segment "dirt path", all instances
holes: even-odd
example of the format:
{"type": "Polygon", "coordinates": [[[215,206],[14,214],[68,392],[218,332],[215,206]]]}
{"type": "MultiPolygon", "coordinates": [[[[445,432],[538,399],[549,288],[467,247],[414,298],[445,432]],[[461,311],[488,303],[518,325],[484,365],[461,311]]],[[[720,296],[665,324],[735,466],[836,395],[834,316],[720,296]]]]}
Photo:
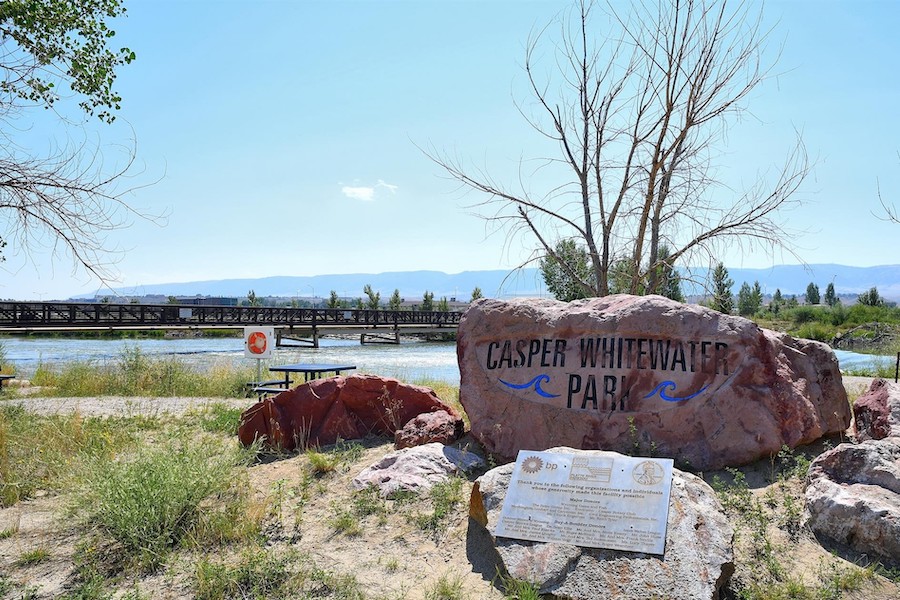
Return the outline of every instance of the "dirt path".
{"type": "Polygon", "coordinates": [[[68,414],[76,411],[85,416],[149,416],[169,414],[180,415],[192,410],[199,410],[214,404],[224,404],[230,407],[241,408],[250,407],[256,400],[252,398],[224,398],[117,396],[105,396],[101,397],[25,397],[5,399],[0,397],[0,404],[13,404],[22,405],[27,411],[39,414],[68,414]]]}

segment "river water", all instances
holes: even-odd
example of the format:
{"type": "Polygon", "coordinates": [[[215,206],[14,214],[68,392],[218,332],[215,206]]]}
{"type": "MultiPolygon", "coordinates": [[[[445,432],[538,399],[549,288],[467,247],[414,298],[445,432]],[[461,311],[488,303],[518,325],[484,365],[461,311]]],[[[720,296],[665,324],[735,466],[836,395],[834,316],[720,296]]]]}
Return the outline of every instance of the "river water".
{"type": "MultiPolygon", "coordinates": [[[[71,361],[116,362],[128,350],[137,348],[148,357],[176,356],[188,364],[200,370],[219,364],[243,367],[256,365],[256,359],[244,357],[243,338],[124,339],[87,339],[24,337],[0,337],[7,361],[15,365],[17,374],[24,378],[31,376],[40,364],[53,365],[71,361]]],[[[356,365],[357,371],[393,377],[412,382],[428,379],[455,383],[459,381],[455,342],[420,342],[404,339],[400,345],[360,344],[358,339],[327,339],[320,339],[320,348],[276,348],[268,364],[274,365],[303,362],[310,363],[338,363],[356,365]]]]}
{"type": "MultiPolygon", "coordinates": [[[[199,370],[222,364],[240,367],[255,366],[255,359],[244,357],[243,338],[132,339],[82,339],[60,338],[6,337],[0,339],[8,362],[12,363],[20,377],[29,378],[40,364],[53,365],[71,361],[114,362],[120,359],[126,350],[137,348],[144,354],[151,357],[176,356],[199,370]]],[[[357,366],[357,371],[393,377],[412,382],[430,379],[458,384],[459,375],[455,342],[420,342],[404,339],[400,345],[361,345],[357,339],[326,339],[320,340],[321,348],[277,348],[268,364],[274,365],[300,362],[353,364],[357,366]]],[[[893,365],[896,357],[867,355],[838,350],[836,354],[842,369],[859,369],[881,365],[893,365]]]]}

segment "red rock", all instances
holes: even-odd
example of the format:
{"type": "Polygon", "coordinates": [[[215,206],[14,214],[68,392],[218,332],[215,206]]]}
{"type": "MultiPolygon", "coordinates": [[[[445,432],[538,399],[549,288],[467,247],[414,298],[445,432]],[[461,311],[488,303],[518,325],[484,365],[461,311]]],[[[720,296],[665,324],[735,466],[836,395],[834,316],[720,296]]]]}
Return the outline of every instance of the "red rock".
{"type": "Polygon", "coordinates": [[[555,446],[645,453],[674,458],[700,470],[747,463],[777,453],[783,445],[794,447],[846,429],[850,422],[850,409],[835,355],[826,345],[762,329],[750,321],[694,305],[685,305],[657,296],[615,295],[567,303],[545,300],[478,300],[464,315],[458,330],[458,354],[461,376],[460,399],[470,419],[473,435],[493,454],[510,461],[520,449],[541,450],[555,446]]]}
{"type": "Polygon", "coordinates": [[[900,435],[900,387],[880,378],[873,381],[868,391],[856,400],[853,406],[854,426],[857,437],[860,441],[871,439],[882,439],[892,435],[900,435]]]}
{"type": "Polygon", "coordinates": [[[366,375],[354,375],[314,380],[258,402],[242,413],[238,436],[243,444],[248,445],[258,438],[264,438],[267,446],[288,449],[331,444],[339,439],[356,439],[371,433],[392,435],[403,425],[422,413],[444,411],[456,418],[461,419],[455,410],[442,402],[430,388],[402,383],[395,379],[366,375]]]}
{"type": "Polygon", "coordinates": [[[407,423],[403,428],[395,433],[395,448],[399,449],[422,445],[434,442],[438,442],[442,444],[449,444],[461,437],[464,429],[464,424],[462,418],[456,415],[452,415],[442,410],[418,415],[407,423]]]}

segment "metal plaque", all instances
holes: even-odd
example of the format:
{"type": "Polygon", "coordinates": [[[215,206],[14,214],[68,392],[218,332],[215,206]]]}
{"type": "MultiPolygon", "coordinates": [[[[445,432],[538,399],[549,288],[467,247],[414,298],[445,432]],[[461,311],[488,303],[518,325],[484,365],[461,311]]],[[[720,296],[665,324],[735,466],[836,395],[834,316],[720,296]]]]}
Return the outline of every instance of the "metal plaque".
{"type": "Polygon", "coordinates": [[[569,454],[521,450],[518,454],[495,534],[504,537],[545,542],[560,542],[586,547],[604,548],[664,555],[673,466],[673,459],[630,457],[611,452],[592,452],[588,454],[569,454]]]}

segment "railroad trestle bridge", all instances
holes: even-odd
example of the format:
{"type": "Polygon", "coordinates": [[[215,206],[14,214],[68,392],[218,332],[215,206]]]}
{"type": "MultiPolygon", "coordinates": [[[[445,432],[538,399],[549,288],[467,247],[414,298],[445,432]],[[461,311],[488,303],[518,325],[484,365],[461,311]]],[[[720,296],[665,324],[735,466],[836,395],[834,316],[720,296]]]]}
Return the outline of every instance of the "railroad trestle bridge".
{"type": "Polygon", "coordinates": [[[275,328],[278,345],[300,345],[318,347],[319,338],[324,335],[359,335],[362,343],[399,343],[401,335],[423,336],[455,333],[461,316],[460,312],[428,311],[238,306],[168,304],[135,304],[56,302],[8,302],[0,302],[0,333],[23,333],[56,331],[141,330],[218,329],[240,328],[251,326],[271,326],[275,328]]]}

